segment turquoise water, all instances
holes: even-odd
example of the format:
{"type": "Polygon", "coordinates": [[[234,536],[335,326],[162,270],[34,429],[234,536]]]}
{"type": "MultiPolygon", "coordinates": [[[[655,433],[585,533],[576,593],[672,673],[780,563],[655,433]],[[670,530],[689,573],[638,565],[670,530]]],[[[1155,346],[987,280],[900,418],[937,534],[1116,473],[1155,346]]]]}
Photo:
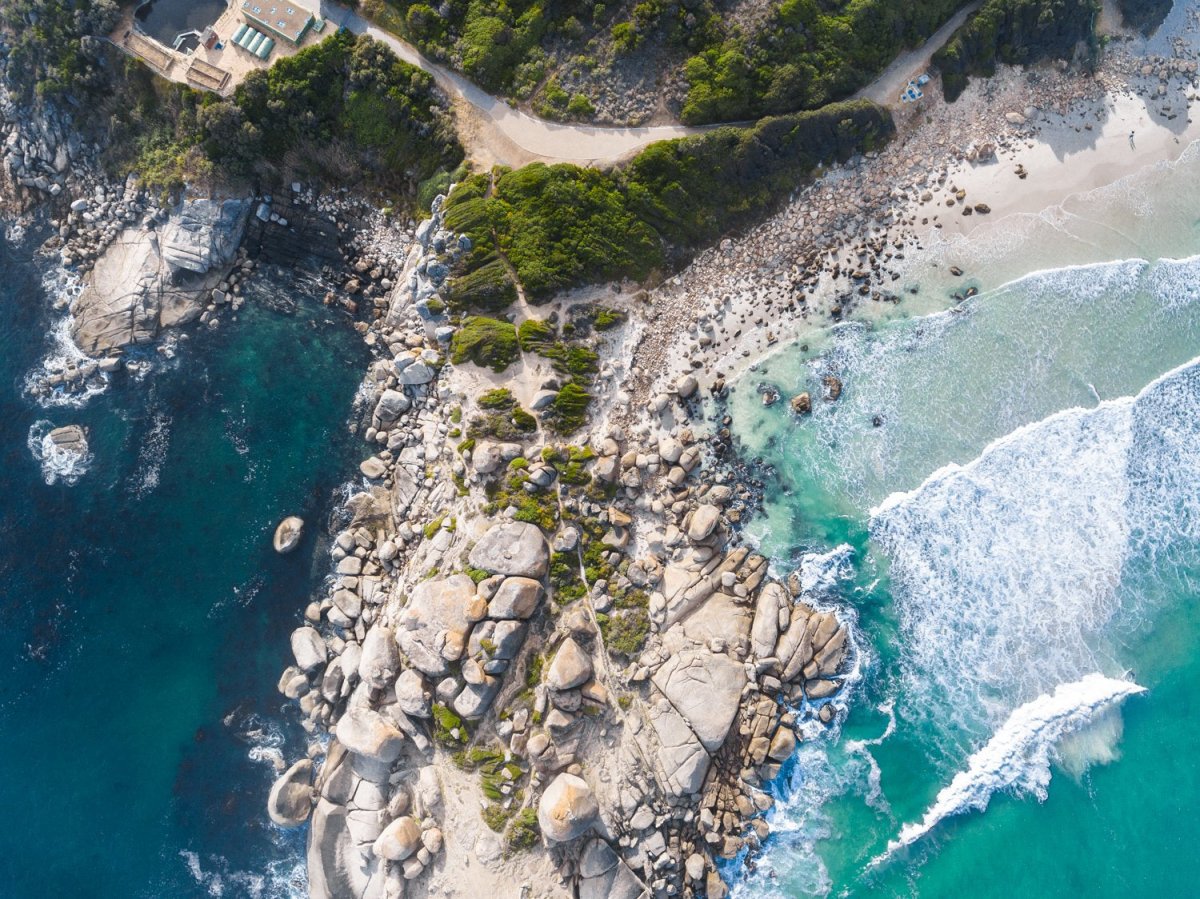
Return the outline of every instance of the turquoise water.
{"type": "MultiPolygon", "coordinates": [[[[844,895],[1025,897],[1191,895],[1200,879],[1193,808],[1200,799],[1200,777],[1191,756],[1200,741],[1193,687],[1200,675],[1200,269],[1194,153],[1177,166],[1073,203],[1074,227],[1060,233],[1063,267],[1046,267],[1056,248],[1029,221],[979,238],[979,246],[1008,252],[981,257],[981,295],[946,312],[840,327],[766,361],[739,382],[731,400],[734,427],[747,451],[776,466],[778,480],[754,535],[784,569],[825,565],[841,546],[850,563],[829,594],[855,621],[863,655],[847,718],[835,736],[806,742],[780,787],[772,841],[739,886],[740,896],[844,895]],[[813,416],[797,421],[782,403],[762,408],[756,387],[777,384],[786,397],[807,388],[817,398],[828,373],[846,385],[837,403],[816,402],[813,416]],[[1093,673],[1142,685],[1147,692],[1088,707],[1081,699],[1093,673]],[[1058,688],[1074,716],[1064,729],[1043,715],[1058,688]],[[929,833],[889,852],[889,844],[928,815],[929,833]],[[1024,260],[1040,270],[1003,285],[1024,260]],[[1098,239],[1106,216],[1112,241],[1098,239]]],[[[933,309],[947,282],[926,280],[914,309],[933,309]]]]}
{"type": "Polygon", "coordinates": [[[300,896],[304,890],[301,833],[286,833],[268,824],[264,804],[276,751],[293,760],[306,745],[292,707],[273,688],[288,659],[287,635],[323,570],[317,545],[337,487],[353,460],[346,420],[365,362],[361,341],[344,323],[329,323],[316,285],[281,273],[256,279],[238,322],[181,341],[174,360],[156,360],[157,372],[138,382],[124,375],[82,409],[37,407],[23,395],[23,380],[50,346],[47,288],[32,239],[0,243],[0,524],[0,668],[5,680],[0,705],[0,803],[9,818],[0,832],[0,896],[14,897],[300,896]],[[93,461],[75,485],[48,485],[26,442],[31,427],[44,421],[87,425],[93,461]],[[312,524],[299,551],[281,559],[270,548],[271,529],[280,517],[296,512],[312,524]],[[278,293],[299,302],[295,314],[272,312],[262,300],[278,293]]]}

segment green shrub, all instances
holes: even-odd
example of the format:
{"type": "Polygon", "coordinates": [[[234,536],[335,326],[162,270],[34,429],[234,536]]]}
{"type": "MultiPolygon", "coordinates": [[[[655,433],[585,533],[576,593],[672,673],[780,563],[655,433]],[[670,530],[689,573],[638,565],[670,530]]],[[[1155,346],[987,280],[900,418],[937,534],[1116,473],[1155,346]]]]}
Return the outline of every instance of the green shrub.
{"type": "Polygon", "coordinates": [[[512,809],[506,809],[500,804],[493,802],[484,807],[481,812],[481,816],[486,825],[495,832],[502,833],[513,814],[512,809]]]}
{"type": "Polygon", "coordinates": [[[515,404],[515,399],[508,388],[501,387],[492,389],[479,396],[476,401],[477,406],[482,409],[493,410],[510,410],[515,404]]]}
{"type": "Polygon", "coordinates": [[[1047,57],[1070,58],[1079,41],[1092,39],[1095,20],[1099,13],[1099,4],[1094,0],[987,0],[984,4],[933,57],[934,63],[941,72],[945,97],[953,102],[964,90],[970,75],[992,75],[998,63],[1029,64],[1047,57]]]}
{"type": "Polygon", "coordinates": [[[540,828],[538,824],[536,810],[529,808],[524,808],[516,815],[508,829],[505,842],[506,851],[510,854],[527,850],[536,846],[540,838],[540,828]]]}
{"type": "Polygon", "coordinates": [[[621,323],[625,318],[625,314],[621,311],[602,307],[595,312],[593,319],[593,324],[599,330],[607,330],[621,323]]]}
{"type": "Polygon", "coordinates": [[[481,316],[472,316],[467,318],[453,336],[451,343],[451,361],[457,365],[469,361],[481,367],[488,367],[500,373],[519,357],[520,351],[515,327],[511,323],[481,316]]]}
{"type": "Polygon", "coordinates": [[[649,633],[650,625],[648,613],[643,607],[616,611],[610,615],[596,615],[606,647],[610,653],[629,658],[636,656],[644,644],[649,633]]]}
{"type": "Polygon", "coordinates": [[[542,320],[530,318],[522,322],[518,329],[519,340],[522,351],[544,354],[544,350],[554,344],[555,333],[554,329],[549,323],[542,320]]]}
{"type": "Polygon", "coordinates": [[[584,389],[573,381],[568,383],[559,391],[551,405],[547,417],[548,427],[557,433],[568,434],[582,427],[586,420],[587,409],[593,397],[584,389]]]}
{"type": "Polygon", "coordinates": [[[432,715],[434,726],[434,739],[444,745],[464,744],[470,739],[467,727],[460,717],[445,705],[441,703],[434,703],[432,709],[432,715]],[[457,729],[458,735],[457,739],[452,735],[457,729]]]}

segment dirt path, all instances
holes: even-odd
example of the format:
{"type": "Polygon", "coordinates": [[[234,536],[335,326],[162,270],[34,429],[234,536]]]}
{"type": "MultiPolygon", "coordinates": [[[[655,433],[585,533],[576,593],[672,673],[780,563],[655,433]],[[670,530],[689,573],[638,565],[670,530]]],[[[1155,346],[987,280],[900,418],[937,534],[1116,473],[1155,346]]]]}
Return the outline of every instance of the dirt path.
{"type": "Polygon", "coordinates": [[[901,105],[900,96],[910,80],[928,68],[932,56],[950,37],[982,4],[982,0],[976,0],[961,9],[927,40],[918,47],[904,53],[895,59],[875,80],[855,94],[855,98],[863,98],[893,109],[901,105]]]}
{"type": "Polygon", "coordinates": [[[477,163],[518,165],[532,161],[567,162],[583,165],[609,165],[620,161],[653,142],[703,132],[705,128],[676,125],[633,127],[607,127],[557,123],[538,118],[512,108],[504,100],[490,95],[461,75],[429,60],[410,44],[338,4],[322,0],[320,13],[331,25],[344,27],[355,34],[365,33],[389,46],[399,58],[429,73],[451,98],[460,121],[461,137],[471,159],[477,163]]]}

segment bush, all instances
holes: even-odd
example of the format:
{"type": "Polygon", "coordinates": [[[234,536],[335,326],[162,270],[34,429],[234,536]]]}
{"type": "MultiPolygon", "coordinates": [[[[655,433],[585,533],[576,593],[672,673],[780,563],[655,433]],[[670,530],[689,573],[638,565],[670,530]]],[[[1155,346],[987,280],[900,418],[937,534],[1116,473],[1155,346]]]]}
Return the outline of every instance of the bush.
{"type": "Polygon", "coordinates": [[[476,403],[479,408],[490,410],[511,410],[515,404],[515,399],[509,389],[501,387],[487,391],[477,398],[476,403]]]}
{"type": "Polygon", "coordinates": [[[558,393],[549,408],[546,419],[550,429],[559,434],[569,434],[583,426],[592,397],[584,388],[572,381],[567,383],[558,393]]]}
{"type": "Polygon", "coordinates": [[[546,349],[553,345],[555,336],[554,328],[546,322],[538,319],[525,319],[518,328],[518,334],[520,346],[523,351],[544,354],[546,349]]]}
{"type": "Polygon", "coordinates": [[[942,75],[943,90],[948,100],[954,101],[966,87],[970,75],[993,75],[997,63],[1028,64],[1047,57],[1070,58],[1077,44],[1093,36],[1094,23],[1099,11],[1096,0],[986,0],[982,8],[969,19],[932,58],[942,75]]]}
{"type": "Polygon", "coordinates": [[[505,842],[506,851],[510,854],[530,849],[537,845],[540,838],[540,828],[538,824],[536,810],[529,808],[524,808],[516,815],[509,827],[505,842]]]}
{"type": "Polygon", "coordinates": [[[597,616],[606,647],[610,653],[629,658],[636,656],[643,646],[648,635],[650,626],[648,613],[646,609],[638,607],[624,610],[619,610],[608,616],[597,616]]]}
{"type": "Polygon", "coordinates": [[[454,333],[451,343],[451,361],[457,365],[469,361],[481,367],[488,367],[497,372],[502,372],[519,357],[520,353],[516,329],[511,323],[481,316],[474,316],[466,319],[461,327],[454,333]]]}
{"type": "Polygon", "coordinates": [[[434,703],[432,710],[434,729],[434,739],[444,745],[465,744],[469,739],[469,734],[466,726],[460,717],[445,705],[441,703],[434,703]],[[457,730],[458,738],[453,735],[457,730]]]}

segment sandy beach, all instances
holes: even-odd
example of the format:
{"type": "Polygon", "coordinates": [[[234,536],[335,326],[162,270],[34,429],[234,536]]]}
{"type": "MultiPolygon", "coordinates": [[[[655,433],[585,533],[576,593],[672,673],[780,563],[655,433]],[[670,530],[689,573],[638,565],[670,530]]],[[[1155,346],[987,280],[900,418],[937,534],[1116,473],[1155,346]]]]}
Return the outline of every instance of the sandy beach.
{"type": "Polygon", "coordinates": [[[945,103],[938,91],[928,91],[920,106],[896,106],[898,135],[884,150],[833,168],[812,184],[797,191],[773,218],[708,250],[649,294],[653,317],[630,367],[636,371],[628,396],[659,394],[685,370],[718,389],[774,349],[840,320],[933,312],[954,302],[947,292],[910,295],[904,291],[916,255],[936,241],[951,242],[970,236],[973,243],[1016,226],[1014,216],[1049,213],[1072,199],[1152,166],[1177,159],[1200,134],[1194,115],[1197,52],[1200,47],[1196,10],[1178,7],[1152,40],[1123,37],[1112,41],[1095,74],[1049,65],[1029,69],[1003,68],[991,79],[974,81],[954,104],[945,103]]]}

